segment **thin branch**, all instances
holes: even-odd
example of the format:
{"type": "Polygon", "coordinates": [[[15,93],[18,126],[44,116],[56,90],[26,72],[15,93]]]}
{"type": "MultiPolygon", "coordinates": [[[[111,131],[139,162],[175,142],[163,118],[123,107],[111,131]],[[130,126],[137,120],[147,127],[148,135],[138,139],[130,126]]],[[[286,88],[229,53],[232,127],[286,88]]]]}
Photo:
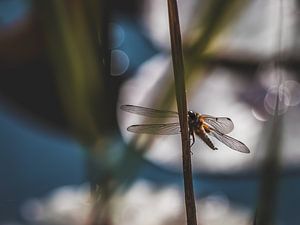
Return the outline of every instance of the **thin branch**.
{"type": "Polygon", "coordinates": [[[169,25],[171,42],[172,55],[173,65],[175,84],[175,88],[177,104],[181,129],[182,150],[183,168],[184,183],[185,199],[187,219],[187,225],[197,225],[196,212],[195,202],[194,195],[193,187],[192,172],[190,144],[190,140],[188,128],[187,106],[186,97],[183,60],[180,28],[179,21],[177,4],[176,0],[168,0],[169,25]]]}

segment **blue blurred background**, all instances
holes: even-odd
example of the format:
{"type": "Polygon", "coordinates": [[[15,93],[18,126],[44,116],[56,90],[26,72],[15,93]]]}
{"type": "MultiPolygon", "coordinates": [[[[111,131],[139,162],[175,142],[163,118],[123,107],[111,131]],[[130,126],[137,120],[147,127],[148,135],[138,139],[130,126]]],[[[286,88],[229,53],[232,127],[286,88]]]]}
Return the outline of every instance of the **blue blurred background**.
{"type": "MultiPolygon", "coordinates": [[[[178,140],[159,139],[158,144],[150,138],[128,136],[126,129],[131,118],[118,112],[119,104],[140,104],[168,109],[174,106],[174,96],[171,85],[168,30],[166,6],[158,1],[59,1],[47,2],[24,0],[0,0],[0,221],[0,225],[9,224],[141,224],[185,224],[180,155],[178,140]]],[[[197,142],[193,156],[195,193],[200,224],[252,224],[256,209],[260,204],[262,190],[268,173],[260,172],[269,157],[265,150],[271,142],[274,97],[270,91],[274,84],[274,75],[278,69],[273,63],[280,65],[285,83],[280,111],[284,126],[272,128],[281,130],[281,153],[275,156],[279,163],[271,166],[275,171],[275,186],[276,200],[272,212],[277,224],[284,225],[298,224],[300,220],[299,163],[299,106],[300,100],[298,39],[299,33],[299,0],[283,4],[279,1],[233,1],[229,4],[222,1],[179,1],[186,64],[188,95],[191,107],[213,114],[230,116],[237,121],[234,136],[245,141],[251,148],[251,156],[243,156],[227,151],[218,151],[218,155],[210,152],[197,142]],[[274,23],[273,13],[279,8],[283,8],[281,27],[274,23]],[[277,45],[278,30],[286,34],[277,45]]]]}

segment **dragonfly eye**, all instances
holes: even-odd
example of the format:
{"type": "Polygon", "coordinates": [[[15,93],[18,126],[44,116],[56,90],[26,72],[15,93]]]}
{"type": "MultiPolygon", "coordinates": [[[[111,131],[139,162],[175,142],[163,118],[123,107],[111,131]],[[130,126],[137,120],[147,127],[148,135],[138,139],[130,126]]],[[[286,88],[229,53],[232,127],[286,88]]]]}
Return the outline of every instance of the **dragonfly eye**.
{"type": "Polygon", "coordinates": [[[192,111],[188,111],[188,116],[189,114],[190,119],[195,120],[196,118],[196,114],[192,111]]]}

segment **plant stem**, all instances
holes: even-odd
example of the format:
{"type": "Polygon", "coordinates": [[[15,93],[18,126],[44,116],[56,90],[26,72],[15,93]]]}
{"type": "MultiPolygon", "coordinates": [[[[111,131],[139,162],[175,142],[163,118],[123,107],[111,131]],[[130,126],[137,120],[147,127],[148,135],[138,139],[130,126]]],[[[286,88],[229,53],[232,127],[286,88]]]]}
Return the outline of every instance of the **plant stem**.
{"type": "Polygon", "coordinates": [[[282,77],[280,73],[281,69],[278,63],[282,61],[282,55],[281,51],[282,39],[283,13],[283,9],[282,0],[278,0],[279,2],[279,13],[278,44],[278,57],[275,62],[275,68],[278,72],[278,83],[276,101],[275,109],[272,124],[272,128],[269,139],[269,142],[266,154],[267,154],[264,160],[262,168],[262,179],[260,188],[258,204],[254,220],[254,225],[269,225],[274,224],[276,212],[277,204],[277,195],[279,183],[280,173],[281,155],[282,129],[283,123],[282,119],[283,115],[279,115],[280,93],[280,87],[282,83],[282,77]]]}
{"type": "Polygon", "coordinates": [[[195,201],[194,196],[192,174],[191,156],[190,145],[190,140],[188,128],[187,106],[186,97],[185,85],[183,60],[181,38],[177,4],[176,0],[168,0],[169,25],[171,42],[172,55],[173,65],[175,84],[175,90],[180,123],[181,131],[182,148],[183,170],[184,182],[185,200],[187,219],[187,225],[197,225],[196,212],[195,201]]]}

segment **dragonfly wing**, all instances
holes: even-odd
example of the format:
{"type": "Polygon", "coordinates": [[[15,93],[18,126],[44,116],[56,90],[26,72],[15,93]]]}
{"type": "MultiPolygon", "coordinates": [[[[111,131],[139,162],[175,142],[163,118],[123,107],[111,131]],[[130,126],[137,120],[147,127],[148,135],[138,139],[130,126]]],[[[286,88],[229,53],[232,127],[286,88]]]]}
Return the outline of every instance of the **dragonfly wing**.
{"type": "Polygon", "coordinates": [[[226,145],[230,148],[237,151],[245,153],[250,153],[250,151],[248,147],[243,143],[231,137],[216,130],[211,130],[208,134],[214,137],[226,145]]]}
{"type": "Polygon", "coordinates": [[[226,117],[214,117],[207,115],[201,115],[205,123],[206,123],[213,128],[218,131],[224,134],[228,134],[229,133],[234,129],[234,125],[231,119],[226,117]]]}
{"type": "Polygon", "coordinates": [[[140,115],[148,117],[157,118],[178,118],[178,113],[173,111],[166,111],[154,109],[139,106],[131,105],[121,105],[120,109],[121,109],[124,111],[140,115]]]}
{"type": "Polygon", "coordinates": [[[127,130],[134,133],[155,134],[162,135],[172,135],[179,134],[180,132],[180,127],[179,123],[169,123],[167,124],[149,124],[133,125],[128,127],[127,130]]]}

